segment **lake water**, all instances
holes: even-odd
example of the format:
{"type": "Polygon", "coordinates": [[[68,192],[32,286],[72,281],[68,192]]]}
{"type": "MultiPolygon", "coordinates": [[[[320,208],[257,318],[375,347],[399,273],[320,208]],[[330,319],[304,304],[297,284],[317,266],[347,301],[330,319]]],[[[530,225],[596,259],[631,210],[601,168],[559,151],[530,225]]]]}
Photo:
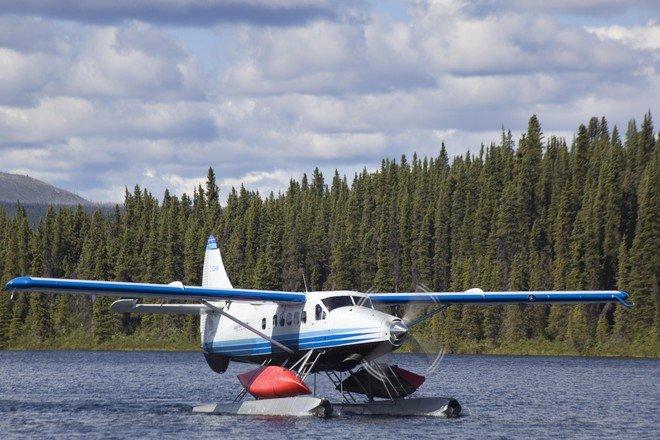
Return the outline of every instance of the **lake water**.
{"type": "MultiPolygon", "coordinates": [[[[446,356],[438,370],[418,391],[418,395],[454,396],[463,405],[463,416],[457,419],[428,418],[358,417],[332,419],[218,416],[191,413],[192,405],[230,400],[238,390],[236,374],[251,367],[233,363],[225,375],[217,375],[209,369],[200,353],[132,352],[0,352],[0,438],[26,437],[95,438],[246,438],[273,439],[289,437],[340,438],[512,438],[660,438],[659,395],[660,361],[639,359],[494,356],[446,356]]],[[[394,356],[396,363],[413,371],[422,371],[417,357],[403,354],[394,356]]],[[[319,393],[336,400],[339,396],[331,391],[330,382],[318,375],[319,393]]]]}

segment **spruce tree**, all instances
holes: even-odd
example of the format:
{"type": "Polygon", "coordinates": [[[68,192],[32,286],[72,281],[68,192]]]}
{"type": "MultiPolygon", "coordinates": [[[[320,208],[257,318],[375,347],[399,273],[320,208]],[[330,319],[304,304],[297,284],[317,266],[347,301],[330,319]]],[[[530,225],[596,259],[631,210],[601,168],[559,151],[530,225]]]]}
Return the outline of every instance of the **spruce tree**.
{"type": "Polygon", "coordinates": [[[221,220],[221,210],[219,196],[219,189],[217,184],[214,170],[210,167],[207,174],[206,189],[205,195],[206,197],[206,209],[207,207],[205,226],[205,230],[207,234],[216,233],[221,220]]]}
{"type": "Polygon", "coordinates": [[[255,288],[259,288],[271,290],[277,290],[281,288],[282,282],[282,274],[281,261],[280,257],[282,244],[281,240],[282,236],[281,225],[277,216],[273,216],[270,224],[267,228],[268,232],[264,251],[260,255],[257,260],[257,264],[255,270],[255,280],[254,282],[255,288]]]}
{"type": "Polygon", "coordinates": [[[633,310],[635,334],[652,327],[656,329],[659,322],[658,308],[659,304],[659,296],[660,257],[658,253],[660,246],[660,206],[658,202],[658,188],[660,188],[660,175],[658,171],[659,154],[656,148],[651,155],[639,185],[639,209],[635,235],[629,256],[629,271],[626,278],[626,284],[632,299],[638,306],[633,310]]]}
{"type": "MultiPolygon", "coordinates": [[[[525,330],[524,313],[528,310],[524,310],[524,305],[510,305],[505,308],[505,313],[502,325],[503,326],[502,333],[505,341],[512,343],[523,339],[527,336],[525,330]]],[[[528,283],[527,276],[524,265],[526,258],[522,253],[517,255],[513,262],[509,279],[509,290],[518,291],[527,289],[528,283]]]]}
{"type": "MultiPolygon", "coordinates": [[[[95,211],[92,216],[89,231],[84,240],[81,254],[77,269],[80,278],[99,280],[106,280],[112,277],[112,270],[110,266],[108,252],[108,230],[102,215],[100,211],[95,211]]],[[[121,332],[121,317],[116,313],[110,311],[109,307],[115,299],[104,296],[97,296],[92,307],[92,318],[91,327],[93,339],[97,343],[105,343],[121,332]]]]}
{"type": "MultiPolygon", "coordinates": [[[[7,250],[3,278],[7,281],[16,276],[25,275],[29,275],[30,265],[30,245],[31,233],[27,216],[24,208],[18,203],[14,217],[9,227],[9,233],[7,250]]],[[[22,293],[17,293],[15,297],[15,301],[11,308],[11,315],[7,314],[8,324],[5,324],[6,330],[0,329],[0,331],[5,334],[0,336],[10,344],[14,344],[26,334],[25,321],[28,314],[29,306],[26,294],[22,293]]]]}
{"type": "MultiPolygon", "coordinates": [[[[618,342],[629,339],[631,331],[629,323],[632,321],[630,312],[622,307],[616,307],[616,310],[614,314],[614,323],[612,331],[613,338],[618,342]]],[[[628,274],[630,270],[628,259],[627,240],[623,238],[619,247],[617,278],[617,288],[620,290],[628,289],[628,274]]]]}
{"type": "MultiPolygon", "coordinates": [[[[50,319],[49,300],[50,295],[34,293],[29,296],[29,312],[26,321],[29,332],[30,339],[39,344],[43,344],[48,338],[52,336],[52,331],[50,319]]],[[[33,235],[30,241],[31,261],[31,273],[36,275],[49,276],[44,270],[43,261],[43,253],[41,247],[42,241],[38,235],[33,235]]]]}

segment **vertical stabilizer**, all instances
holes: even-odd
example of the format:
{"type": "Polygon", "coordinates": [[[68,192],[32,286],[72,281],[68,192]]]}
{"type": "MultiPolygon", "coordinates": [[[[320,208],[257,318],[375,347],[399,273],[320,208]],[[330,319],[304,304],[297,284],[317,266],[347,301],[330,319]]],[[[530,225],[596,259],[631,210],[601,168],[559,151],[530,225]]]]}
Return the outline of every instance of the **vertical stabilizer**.
{"type": "Polygon", "coordinates": [[[230,289],[234,289],[226,273],[222,258],[215,237],[212,235],[208,237],[203,268],[202,287],[208,287],[230,289]]]}

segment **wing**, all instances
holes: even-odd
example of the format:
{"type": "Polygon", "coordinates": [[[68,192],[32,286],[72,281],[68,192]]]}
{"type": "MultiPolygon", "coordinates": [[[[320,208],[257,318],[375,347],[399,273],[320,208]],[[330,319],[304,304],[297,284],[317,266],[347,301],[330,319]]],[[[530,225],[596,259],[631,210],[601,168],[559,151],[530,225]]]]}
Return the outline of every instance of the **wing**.
{"type": "Polygon", "coordinates": [[[12,279],[7,283],[4,289],[11,292],[31,291],[91,295],[101,295],[128,298],[143,298],[176,300],[219,301],[225,300],[246,301],[258,301],[282,303],[304,303],[306,298],[305,293],[261,290],[185,286],[179,282],[174,282],[170,284],[156,284],[65,279],[40,278],[25,276],[12,279]]]}
{"type": "Polygon", "coordinates": [[[523,303],[565,304],[574,303],[597,303],[618,302],[629,308],[634,305],[628,301],[628,293],[624,291],[521,291],[484,292],[480,289],[472,289],[464,292],[431,292],[409,293],[386,293],[370,294],[369,297],[373,303],[392,305],[413,303],[426,304],[436,303],[441,304],[468,304],[489,305],[523,303]]]}

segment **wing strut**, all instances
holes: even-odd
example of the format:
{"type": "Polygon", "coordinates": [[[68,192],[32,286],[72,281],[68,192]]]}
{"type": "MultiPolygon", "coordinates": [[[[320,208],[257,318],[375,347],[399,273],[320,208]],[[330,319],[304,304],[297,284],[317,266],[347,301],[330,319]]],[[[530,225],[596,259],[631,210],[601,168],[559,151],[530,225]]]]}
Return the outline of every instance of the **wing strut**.
{"type": "Polygon", "coordinates": [[[212,304],[205,300],[202,300],[202,303],[211,309],[215,311],[247,329],[256,334],[262,338],[270,341],[274,345],[287,352],[291,354],[295,354],[293,350],[272,338],[263,333],[246,323],[241,321],[223,310],[223,309],[212,304]]]}

